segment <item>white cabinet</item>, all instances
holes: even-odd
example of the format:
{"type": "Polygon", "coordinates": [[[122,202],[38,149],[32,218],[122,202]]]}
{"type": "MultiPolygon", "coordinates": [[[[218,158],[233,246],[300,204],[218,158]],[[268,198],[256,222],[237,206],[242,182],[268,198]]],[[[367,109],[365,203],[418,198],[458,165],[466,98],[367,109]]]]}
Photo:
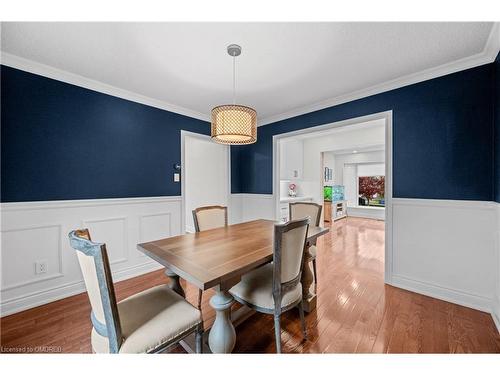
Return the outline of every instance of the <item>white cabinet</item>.
{"type": "Polygon", "coordinates": [[[280,210],[279,217],[280,221],[284,222],[288,221],[289,213],[289,204],[287,203],[280,203],[280,210]]]}
{"type": "Polygon", "coordinates": [[[303,142],[300,140],[284,140],[280,142],[280,180],[291,180],[302,179],[303,175],[303,142]]]}
{"type": "Polygon", "coordinates": [[[347,201],[343,200],[341,201],[336,201],[332,202],[332,213],[331,213],[333,221],[334,221],[347,217],[347,201]]]}

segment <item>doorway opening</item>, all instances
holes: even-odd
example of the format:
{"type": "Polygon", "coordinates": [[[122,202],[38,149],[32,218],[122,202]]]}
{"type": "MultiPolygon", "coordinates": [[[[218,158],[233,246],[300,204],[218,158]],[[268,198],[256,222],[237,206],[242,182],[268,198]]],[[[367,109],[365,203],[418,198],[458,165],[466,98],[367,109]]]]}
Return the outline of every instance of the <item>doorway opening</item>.
{"type": "Polygon", "coordinates": [[[276,218],[282,221],[289,220],[288,205],[290,201],[314,202],[323,206],[321,223],[334,229],[342,225],[343,220],[375,220],[384,221],[384,233],[380,233],[385,240],[384,263],[384,278],[386,283],[391,283],[392,257],[392,111],[375,114],[278,135],[273,137],[273,197],[275,202],[276,218]]]}
{"type": "Polygon", "coordinates": [[[209,136],[185,131],[181,131],[181,188],[182,202],[181,215],[182,219],[181,226],[182,230],[186,232],[195,232],[194,224],[192,214],[192,210],[198,207],[214,205],[228,206],[230,189],[230,150],[229,146],[215,143],[209,136]]]}

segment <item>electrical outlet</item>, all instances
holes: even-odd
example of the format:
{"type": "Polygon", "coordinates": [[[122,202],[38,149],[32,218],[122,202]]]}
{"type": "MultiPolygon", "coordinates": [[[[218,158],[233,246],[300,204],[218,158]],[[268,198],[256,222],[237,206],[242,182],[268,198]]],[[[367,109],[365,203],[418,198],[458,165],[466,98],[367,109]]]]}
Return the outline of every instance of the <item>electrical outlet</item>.
{"type": "Polygon", "coordinates": [[[35,274],[42,274],[47,273],[47,262],[44,260],[40,261],[35,262],[35,274]]]}

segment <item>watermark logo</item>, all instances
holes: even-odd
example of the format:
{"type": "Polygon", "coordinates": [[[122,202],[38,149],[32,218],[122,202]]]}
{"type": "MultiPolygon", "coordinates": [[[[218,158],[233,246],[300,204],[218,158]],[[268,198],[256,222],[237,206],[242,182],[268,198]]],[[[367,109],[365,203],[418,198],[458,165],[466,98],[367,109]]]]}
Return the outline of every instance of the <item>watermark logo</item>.
{"type": "Polygon", "coordinates": [[[26,354],[33,353],[62,353],[62,346],[36,346],[32,347],[30,346],[8,347],[4,346],[0,346],[0,353],[12,353],[10,354],[20,353],[26,354]]]}

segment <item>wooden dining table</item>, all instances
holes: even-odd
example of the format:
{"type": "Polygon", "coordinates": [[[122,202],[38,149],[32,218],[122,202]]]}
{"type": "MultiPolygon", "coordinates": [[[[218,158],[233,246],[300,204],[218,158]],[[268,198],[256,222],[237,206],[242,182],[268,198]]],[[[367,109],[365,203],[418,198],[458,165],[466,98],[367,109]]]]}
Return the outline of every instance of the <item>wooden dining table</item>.
{"type": "MultiPolygon", "coordinates": [[[[195,233],[189,233],[145,243],[138,244],[137,249],[167,268],[166,273],[171,279],[170,287],[179,294],[184,296],[184,292],[179,281],[179,276],[202,290],[213,288],[215,293],[210,300],[210,304],[216,311],[216,318],[208,336],[209,349],[214,353],[230,353],[234,347],[236,340],[236,334],[233,321],[238,318],[238,314],[230,314],[231,307],[234,302],[233,296],[227,291],[241,280],[242,275],[273,260],[273,238],[275,221],[261,219],[195,233]]],[[[305,264],[302,276],[303,295],[306,300],[314,297],[311,286],[313,278],[309,264],[305,264]]],[[[329,228],[310,226],[305,246],[315,243],[317,238],[327,233],[329,228]]]]}

